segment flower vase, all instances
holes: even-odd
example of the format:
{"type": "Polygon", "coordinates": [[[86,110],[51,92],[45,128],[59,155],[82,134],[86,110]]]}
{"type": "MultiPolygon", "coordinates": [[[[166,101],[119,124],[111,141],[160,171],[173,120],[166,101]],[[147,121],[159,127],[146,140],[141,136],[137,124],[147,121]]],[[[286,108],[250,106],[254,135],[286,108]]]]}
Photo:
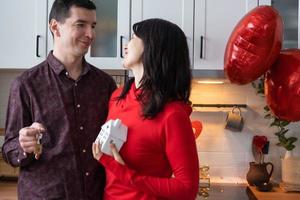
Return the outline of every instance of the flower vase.
{"type": "Polygon", "coordinates": [[[249,170],[247,173],[246,178],[249,185],[254,186],[258,186],[264,183],[268,183],[273,172],[273,164],[269,162],[265,163],[260,163],[250,162],[249,165],[250,165],[249,170]],[[268,171],[267,167],[270,166],[268,171]]]}

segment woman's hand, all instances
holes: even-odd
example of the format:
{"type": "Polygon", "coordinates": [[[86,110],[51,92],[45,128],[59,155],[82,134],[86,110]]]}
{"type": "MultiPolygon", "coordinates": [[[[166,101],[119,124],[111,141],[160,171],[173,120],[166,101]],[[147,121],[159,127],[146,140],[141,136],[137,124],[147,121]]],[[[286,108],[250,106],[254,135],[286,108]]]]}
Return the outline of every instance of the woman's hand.
{"type": "MultiPolygon", "coordinates": [[[[103,154],[103,152],[101,150],[101,145],[97,143],[93,143],[92,148],[93,156],[98,162],[99,160],[103,154]]],[[[111,143],[110,146],[114,159],[118,162],[123,165],[125,165],[125,163],[118,151],[115,145],[116,144],[111,143]]]]}
{"type": "Polygon", "coordinates": [[[94,143],[93,142],[92,147],[93,156],[98,162],[99,160],[103,154],[100,149],[101,149],[101,145],[97,144],[99,143],[94,143]]]}
{"type": "Polygon", "coordinates": [[[111,143],[110,146],[114,159],[118,162],[123,165],[125,165],[125,163],[118,151],[114,143],[111,143]]]}

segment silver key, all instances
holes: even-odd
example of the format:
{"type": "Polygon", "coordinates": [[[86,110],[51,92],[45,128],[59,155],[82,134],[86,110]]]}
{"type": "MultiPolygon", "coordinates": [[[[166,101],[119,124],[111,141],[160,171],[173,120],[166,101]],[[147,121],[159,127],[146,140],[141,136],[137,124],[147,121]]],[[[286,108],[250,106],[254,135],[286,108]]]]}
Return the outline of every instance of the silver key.
{"type": "Polygon", "coordinates": [[[39,159],[40,156],[42,152],[42,148],[41,141],[40,141],[42,137],[42,134],[39,133],[39,135],[38,133],[36,137],[37,141],[37,145],[36,143],[34,151],[35,157],[35,159],[39,159]]]}

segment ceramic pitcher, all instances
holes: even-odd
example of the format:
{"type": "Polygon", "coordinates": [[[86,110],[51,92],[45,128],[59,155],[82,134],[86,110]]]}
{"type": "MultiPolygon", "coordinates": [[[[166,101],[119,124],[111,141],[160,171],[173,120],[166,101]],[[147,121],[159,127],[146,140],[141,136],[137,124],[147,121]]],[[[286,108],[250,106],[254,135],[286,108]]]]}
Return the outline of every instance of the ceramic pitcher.
{"type": "Polygon", "coordinates": [[[252,186],[254,185],[258,186],[264,183],[268,183],[273,172],[273,164],[270,162],[264,163],[260,163],[250,162],[250,167],[246,177],[247,179],[248,184],[252,186]],[[269,173],[267,167],[270,166],[270,170],[269,173]]]}

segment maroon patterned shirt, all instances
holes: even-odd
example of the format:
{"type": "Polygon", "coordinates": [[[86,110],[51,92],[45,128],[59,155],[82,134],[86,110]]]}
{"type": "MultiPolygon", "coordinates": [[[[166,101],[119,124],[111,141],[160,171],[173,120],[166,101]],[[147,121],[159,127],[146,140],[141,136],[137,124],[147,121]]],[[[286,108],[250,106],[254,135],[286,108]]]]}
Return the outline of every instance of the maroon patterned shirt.
{"type": "Polygon", "coordinates": [[[11,87],[7,113],[5,141],[2,150],[4,159],[13,166],[20,166],[20,170],[18,190],[19,199],[29,200],[42,199],[67,199],[76,200],[83,199],[98,200],[102,199],[102,195],[105,182],[105,175],[104,168],[92,157],[92,144],[106,119],[108,111],[108,103],[111,93],[115,90],[116,86],[112,78],[108,75],[83,60],[83,71],[80,77],[77,81],[72,80],[68,75],[62,64],[55,58],[51,52],[48,56],[47,60],[35,67],[25,72],[14,81],[11,87]],[[39,160],[36,160],[32,154],[24,155],[18,140],[19,130],[24,127],[29,126],[34,122],[42,123],[47,128],[41,140],[43,147],[43,151],[39,160]]]}

